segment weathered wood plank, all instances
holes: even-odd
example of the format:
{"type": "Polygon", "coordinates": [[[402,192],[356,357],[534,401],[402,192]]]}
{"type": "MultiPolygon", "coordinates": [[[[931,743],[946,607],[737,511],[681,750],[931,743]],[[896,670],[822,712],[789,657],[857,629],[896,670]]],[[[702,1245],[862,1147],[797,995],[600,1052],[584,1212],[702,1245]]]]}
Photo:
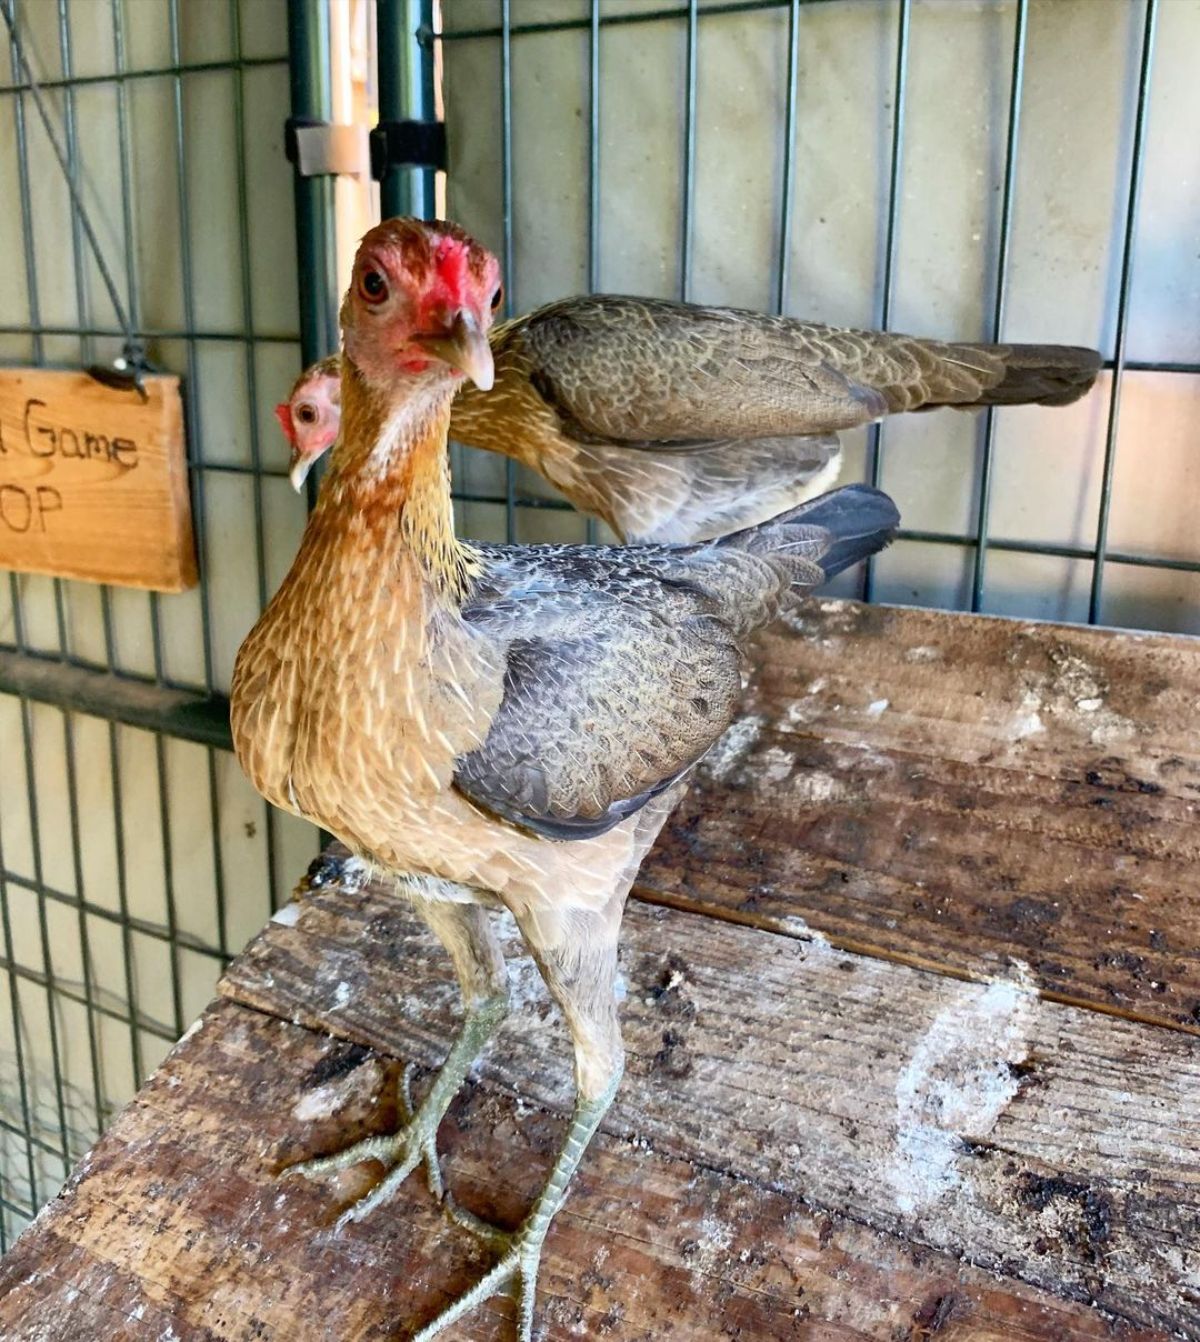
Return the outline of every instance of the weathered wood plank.
{"type": "MultiPolygon", "coordinates": [[[[335,1237],[326,1228],[333,1206],[330,1187],[274,1177],[277,1161],[366,1132],[389,1115],[376,1103],[399,1066],[378,1055],[227,1002],[214,1006],[84,1162],[67,1188],[0,1264],[0,1334],[9,1342],[80,1342],[84,1339],[192,1342],[352,1342],[402,1338],[484,1268],[486,1259],[461,1232],[447,1225],[417,1178],[388,1211],[335,1237]]],[[[665,1338],[704,1340],[736,1337],[821,1342],[1035,1342],[1165,1342],[1165,1333],[1115,1324],[1101,1314],[851,1223],[812,1212],[795,1199],[603,1134],[597,1141],[546,1246],[539,1316],[547,1342],[587,1336],[618,1342],[665,1338]]],[[[515,1222],[533,1194],[562,1128],[557,1120],[476,1086],[455,1109],[441,1134],[450,1180],[464,1201],[482,1213],[515,1222]]],[[[494,1302],[453,1332],[455,1338],[497,1342],[512,1336],[507,1306],[494,1302]]]]}
{"type": "MultiPolygon", "coordinates": [[[[1200,786],[1200,643],[822,602],[764,640],[746,717],[706,768],[639,878],[643,903],[630,907],[624,956],[629,1076],[550,1243],[542,1314],[549,1336],[836,1339],[1200,1337],[1200,1039],[1200,903],[1193,896],[1200,786]]],[[[275,925],[232,970],[219,1004],[88,1160],[76,1181],[0,1265],[0,1337],[26,1339],[403,1338],[485,1262],[459,1232],[447,1230],[416,1180],[394,1210],[334,1238],[322,1230],[336,1188],[273,1182],[272,1161],[336,1146],[389,1115],[371,1103],[401,1056],[435,1066],[456,1020],[457,996],[444,957],[391,894],[316,899],[296,926],[275,925]]],[[[474,1209],[516,1219],[534,1191],[570,1100],[569,1048],[531,963],[515,964],[517,1011],[442,1133],[452,1183],[474,1209]]],[[[496,1306],[456,1336],[508,1337],[505,1307],[496,1306]]]]}
{"type": "Polygon", "coordinates": [[[745,716],[701,770],[638,877],[638,896],[787,932],[813,927],[844,947],[980,978],[998,973],[1012,954],[1027,959],[1037,985],[1053,995],[1185,1028],[1200,1028],[1200,688],[1200,641],[815,600],[760,641],[745,716]]]}
{"type": "MultiPolygon", "coordinates": [[[[1095,1300],[1118,1317],[1200,1338],[1200,1056],[1196,1037],[1041,1000],[1021,967],[1007,983],[973,984],[728,923],[634,903],[627,913],[622,964],[629,988],[623,1014],[630,1059],[626,1080],[605,1130],[952,1254],[1068,1298],[1095,1300]]],[[[436,944],[396,898],[373,890],[358,899],[331,897],[307,905],[297,926],[275,925],[231,968],[222,991],[240,1002],[430,1066],[439,1061],[454,1023],[456,990],[436,944]]],[[[520,1010],[481,1064],[482,1074],[562,1114],[570,1103],[569,1049],[529,961],[514,969],[520,1010]]]]}
{"type": "Polygon", "coordinates": [[[197,582],[179,377],[163,374],[145,376],[144,399],[134,390],[109,387],[83,371],[33,368],[0,368],[0,566],[170,592],[183,591],[197,582]]]}

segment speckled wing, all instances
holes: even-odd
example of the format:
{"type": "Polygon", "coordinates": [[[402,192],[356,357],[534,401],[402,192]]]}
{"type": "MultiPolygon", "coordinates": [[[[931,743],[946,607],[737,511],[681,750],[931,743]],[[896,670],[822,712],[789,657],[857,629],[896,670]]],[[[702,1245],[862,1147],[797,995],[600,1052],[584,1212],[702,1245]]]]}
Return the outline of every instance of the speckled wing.
{"type": "Polygon", "coordinates": [[[476,635],[498,647],[505,659],[503,696],[482,747],[456,760],[455,785],[477,805],[539,835],[567,840],[603,833],[671,784],[712,746],[734,717],[741,694],[741,644],[752,631],[772,620],[781,605],[886,544],[899,520],[890,498],[866,486],[851,486],[802,504],[778,518],[706,545],[683,547],[480,547],[483,571],[461,614],[476,635]]]}
{"type": "Polygon", "coordinates": [[[522,367],[540,396],[558,415],[564,431],[580,441],[705,447],[714,440],[833,432],[867,423],[888,413],[942,405],[972,406],[1029,401],[1062,404],[1084,393],[1100,366],[1097,352],[1073,347],[956,344],[889,333],[849,330],[746,311],[599,294],[549,305],[501,329],[494,341],[499,363],[522,367]]]}
{"type": "Polygon", "coordinates": [[[502,702],[483,746],[456,761],[455,786],[479,806],[547,838],[584,838],[605,832],[669,785],[707,751],[732,720],[740,693],[740,658],[734,634],[700,586],[670,572],[669,555],[630,551],[626,561],[588,547],[531,548],[497,554],[476,596],[464,607],[463,617],[479,636],[503,643],[506,659],[502,702]]]}
{"type": "Polygon", "coordinates": [[[501,348],[510,341],[536,391],[557,412],[566,433],[580,441],[705,448],[723,439],[830,432],[868,422],[887,412],[886,400],[870,386],[845,375],[813,340],[783,327],[777,319],[750,312],[606,295],[566,300],[541,309],[514,324],[493,342],[501,348]]]}

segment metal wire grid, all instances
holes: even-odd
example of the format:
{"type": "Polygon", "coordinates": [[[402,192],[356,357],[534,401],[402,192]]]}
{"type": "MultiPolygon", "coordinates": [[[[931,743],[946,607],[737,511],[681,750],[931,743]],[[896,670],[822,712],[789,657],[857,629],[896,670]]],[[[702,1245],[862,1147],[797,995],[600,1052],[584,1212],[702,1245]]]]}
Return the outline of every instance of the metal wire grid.
{"type": "MultiPolygon", "coordinates": [[[[839,0],[744,0],[707,4],[694,0],[646,8],[581,0],[573,17],[516,22],[512,0],[495,0],[498,21],[423,35],[426,43],[494,42],[496,49],[501,134],[502,258],[507,282],[506,313],[522,309],[514,282],[513,179],[512,47],[514,39],[541,34],[587,33],[587,272],[590,291],[599,286],[601,33],[619,27],[677,21],[685,47],[682,197],[678,291],[681,299],[691,299],[696,211],[697,99],[697,52],[699,24],[720,16],[787,11],[785,106],[779,138],[779,174],[782,185],[777,232],[778,258],[773,286],[775,311],[783,311],[788,291],[793,226],[801,7],[835,5],[839,0]]],[[[1200,363],[1134,360],[1125,357],[1156,33],[1159,25],[1160,0],[1144,0],[1137,81],[1131,91],[1134,126],[1127,171],[1113,351],[1103,366],[1112,372],[1104,437],[1103,473],[1092,545],[1030,541],[993,535],[991,526],[997,419],[991,408],[980,417],[977,491],[972,531],[901,529],[899,539],[927,546],[943,545],[971,551],[970,591],[965,609],[984,609],[988,555],[999,552],[1087,561],[1091,567],[1087,617],[1091,624],[1103,623],[1106,568],[1112,564],[1200,574],[1200,558],[1157,556],[1113,548],[1109,543],[1123,375],[1126,371],[1200,374],[1200,363]]],[[[913,0],[896,0],[894,88],[882,279],[877,314],[880,329],[889,329],[893,315],[900,208],[903,193],[906,108],[910,85],[910,40],[913,0]]],[[[994,298],[988,339],[1003,340],[1015,197],[1019,186],[1021,108],[1027,55],[1030,0],[1016,0],[994,298]]],[[[507,538],[514,539],[521,510],[566,508],[559,500],[518,491],[519,470],[508,462],[504,494],[458,486],[455,497],[461,503],[503,506],[507,538]]],[[[869,432],[866,476],[874,485],[882,482],[886,429],[877,424],[869,432]]],[[[876,598],[877,566],[870,560],[863,568],[861,595],[866,601],[876,598]]],[[[469,461],[472,454],[461,449],[455,465],[469,461]]]]}
{"type": "MultiPolygon", "coordinates": [[[[247,899],[232,900],[226,843],[232,810],[222,755],[211,745],[183,746],[161,731],[154,735],[151,801],[162,836],[163,916],[144,918],[133,907],[128,793],[143,793],[146,779],[129,773],[130,728],[20,700],[19,749],[33,865],[17,871],[5,851],[7,828],[0,822],[0,920],[12,1059],[0,1058],[0,1098],[16,1089],[14,1113],[0,1111],[0,1249],[54,1188],[117,1104],[180,1032],[191,1012],[184,967],[198,961],[207,984],[239,944],[235,923],[262,921],[261,881],[247,880],[247,899]],[[171,798],[198,789],[216,917],[212,936],[196,936],[181,916],[181,890],[195,861],[171,798]],[[116,880],[114,903],[106,905],[91,886],[84,833],[96,782],[80,759],[93,759],[97,733],[106,754],[116,880]],[[38,812],[48,760],[61,764],[73,889],[47,876],[55,855],[38,812]],[[118,992],[99,980],[100,941],[120,968],[118,992]],[[81,1040],[87,1052],[87,1085],[63,1060],[81,1040]],[[77,975],[66,973],[57,957],[64,940],[78,944],[77,975]],[[157,1008],[163,984],[146,981],[145,964],[155,962],[166,984],[165,1011],[157,1008]]],[[[82,176],[76,94],[90,85],[114,90],[122,208],[120,225],[129,307],[139,334],[199,388],[203,350],[225,344],[241,348],[249,409],[249,461],[214,460],[197,394],[186,400],[198,541],[205,558],[213,556],[211,486],[228,477],[250,485],[255,597],[261,603],[270,587],[265,490],[283,464],[265,466],[259,438],[259,352],[274,346],[298,364],[298,330],[261,330],[254,307],[254,253],[248,215],[255,182],[246,162],[246,78],[256,69],[283,66],[283,10],[277,6],[277,54],[242,53],[243,6],[228,0],[231,51],[222,59],[185,60],[181,0],[164,0],[171,59],[135,65],[128,57],[129,23],[141,10],[110,0],[114,62],[109,74],[73,74],[70,0],[56,0],[60,75],[43,82],[58,100],[72,172],[82,176]],[[240,329],[206,324],[197,313],[198,276],[189,224],[198,206],[190,185],[186,103],[190,79],[226,74],[232,81],[237,142],[225,184],[236,200],[236,260],[242,305],[240,329]],[[181,324],[143,324],[130,127],[130,90],[143,80],[170,82],[180,232],[164,245],[179,247],[183,309],[181,324]]],[[[788,14],[775,307],[781,310],[789,291],[802,0],[755,0],[706,6],[695,0],[640,12],[588,2],[584,16],[557,22],[515,23],[512,0],[499,0],[498,23],[435,35],[431,0],[378,0],[381,53],[401,53],[414,30],[429,70],[435,44],[487,39],[496,43],[501,141],[501,236],[510,311],[522,306],[514,287],[513,41],[531,33],[573,30],[587,33],[587,283],[600,283],[602,38],[609,26],[669,19],[679,23],[685,57],[678,293],[692,297],[697,208],[697,50],[700,25],[713,16],[774,9],[788,14]]],[[[1107,563],[1199,572],[1200,561],[1116,552],[1108,545],[1122,373],[1128,368],[1200,373],[1200,365],[1139,363],[1126,359],[1126,338],[1158,3],[1146,0],[1130,162],[1100,510],[1092,547],[1001,540],[990,534],[994,421],[982,421],[982,471],[973,534],[909,530],[913,542],[973,548],[972,608],[982,604],[988,554],[1005,550],[1086,560],[1093,566],[1089,618],[1099,619],[1107,563]]],[[[0,337],[28,337],[35,362],[76,356],[88,362],[122,334],[93,311],[77,222],[71,232],[78,322],[41,320],[26,94],[14,64],[12,82],[0,91],[14,109],[28,322],[0,325],[0,337]]],[[[85,599],[76,584],[51,583],[53,639],[33,638],[20,580],[9,585],[15,650],[128,673],[116,603],[126,610],[130,594],[99,589],[103,655],[92,655],[73,640],[72,602],[85,599]]],[[[899,0],[881,324],[891,321],[903,163],[912,0],[899,0]]],[[[152,681],[164,685],[189,680],[206,694],[221,690],[215,645],[230,623],[207,581],[200,594],[202,664],[196,676],[178,674],[162,602],[148,598],[152,681]]],[[[1021,93],[1027,46],[1028,0],[1017,0],[993,329],[1003,328],[1013,201],[1019,185],[1021,93]]],[[[498,506],[511,538],[522,515],[566,505],[525,492],[517,471],[507,462],[502,493],[458,488],[458,501],[498,506]]],[[[268,887],[276,898],[298,864],[281,858],[280,820],[256,801],[268,887]]],[[[337,294],[310,276],[301,318],[308,357],[329,325],[337,294]]],[[[430,88],[402,87],[399,58],[381,63],[380,98],[384,115],[398,115],[414,100],[428,111],[430,88]]],[[[385,209],[430,208],[430,183],[417,175],[384,191],[385,209]]],[[[328,203],[316,185],[297,189],[302,233],[328,227],[328,203]]],[[[870,475],[880,478],[883,444],[877,430],[870,443],[870,475]]],[[[874,595],[875,577],[868,571],[864,593],[874,595]]],[[[293,64],[293,111],[300,81],[293,64]]],[[[20,18],[16,0],[0,1],[20,18]]],[[[293,19],[307,1],[293,0],[293,19]]]]}
{"type": "MultiPolygon", "coordinates": [[[[178,1037],[245,934],[269,912],[260,881],[245,881],[232,908],[230,866],[222,838],[244,812],[244,798],[230,790],[229,761],[212,746],[186,745],[154,732],[152,783],[147,785],[142,733],[21,699],[17,707],[26,814],[13,821],[14,797],[8,793],[9,826],[0,825],[0,900],[6,1009],[0,1008],[0,1030],[13,1052],[0,1065],[0,1251],[53,1192],[105,1123],[178,1037]],[[107,800],[116,878],[115,899],[89,881],[82,793],[95,803],[96,779],[80,777],[81,739],[91,768],[106,762],[112,789],[107,800]],[[131,840],[140,847],[132,804],[149,800],[161,840],[162,916],[141,917],[131,905],[131,840]],[[49,773],[65,791],[73,890],[50,880],[48,866],[61,867],[45,817],[39,813],[49,773]],[[208,868],[210,913],[181,920],[178,887],[206,884],[183,864],[208,868]],[[186,854],[176,853],[181,796],[202,815],[209,854],[197,853],[194,827],[188,827],[186,854]],[[31,854],[31,869],[15,869],[7,829],[19,823],[31,854]],[[212,925],[206,936],[187,929],[200,922],[212,925]]],[[[248,478],[252,495],[254,585],[260,606],[268,594],[264,478],[283,474],[281,459],[266,471],[259,443],[259,350],[277,345],[293,367],[299,363],[298,332],[263,330],[254,309],[246,105],[248,72],[287,65],[284,10],[274,5],[278,41],[274,54],[244,54],[241,0],[227,0],[228,55],[218,60],[187,60],[181,0],[155,7],[110,0],[112,67],[108,74],[74,74],[73,5],[57,0],[57,76],[39,82],[55,102],[72,176],[87,193],[76,103],[81,88],[111,89],[119,161],[124,282],[131,320],[153,356],[184,374],[187,391],[199,390],[200,344],[241,346],[248,406],[249,462],[213,461],[208,455],[200,394],[185,395],[197,543],[203,556],[213,557],[208,500],[212,479],[230,475],[248,478]],[[187,106],[194,78],[226,78],[233,100],[234,148],[224,188],[236,199],[237,230],[230,250],[242,298],[241,329],[214,329],[198,317],[187,106]],[[141,320],[145,237],[136,238],[130,87],[145,80],[169,86],[180,232],[157,241],[180,255],[183,323],[178,329],[146,327],[141,320]],[[157,21],[167,24],[168,63],[135,66],[129,59],[130,26],[157,21]]],[[[10,81],[0,92],[13,109],[28,321],[0,326],[0,335],[27,336],[35,364],[75,357],[85,365],[116,352],[123,333],[96,317],[78,216],[69,228],[78,324],[43,322],[37,243],[32,181],[46,163],[33,158],[29,95],[12,48],[10,81]]],[[[75,645],[72,602],[86,606],[96,589],[53,580],[54,640],[31,639],[27,581],[8,575],[12,636],[2,644],[19,653],[128,673],[119,645],[122,625],[114,603],[147,600],[154,683],[168,684],[168,638],[161,599],[97,589],[104,648],[100,659],[75,645]]],[[[209,694],[219,689],[214,653],[219,613],[207,581],[199,592],[202,662],[188,678],[209,694]]],[[[259,845],[272,898],[281,894],[279,822],[269,806],[254,802],[265,840],[259,845]]],[[[270,126],[252,129],[281,141],[286,96],[270,126]]],[[[19,26],[33,15],[16,0],[0,0],[19,26]]],[[[292,231],[285,222],[275,246],[290,247],[292,231]]]]}

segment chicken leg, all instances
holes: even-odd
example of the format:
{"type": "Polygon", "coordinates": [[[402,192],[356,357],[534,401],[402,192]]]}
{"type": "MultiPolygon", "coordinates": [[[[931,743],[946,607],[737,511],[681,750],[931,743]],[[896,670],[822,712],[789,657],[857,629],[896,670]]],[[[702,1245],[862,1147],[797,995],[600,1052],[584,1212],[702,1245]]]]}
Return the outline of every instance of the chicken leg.
{"type": "Polygon", "coordinates": [[[424,1163],[431,1192],[440,1200],[445,1192],[435,1140],[441,1120],[471,1067],[508,1012],[507,976],[502,953],[484,909],[476,905],[425,897],[410,889],[415,909],[448,950],[458,976],[466,1010],[465,1022],[422,1104],[414,1110],[408,1094],[407,1071],[401,1082],[401,1108],[405,1123],[396,1133],[364,1139],[338,1152],[289,1167],[289,1171],[317,1178],[371,1159],[381,1162],[387,1171],[382,1181],[344,1212],[338,1224],[359,1220],[388,1199],[419,1163],[424,1163]]]}
{"type": "Polygon", "coordinates": [[[618,937],[625,898],[624,890],[600,911],[547,916],[545,911],[513,910],[520,928],[553,997],[563,1011],[574,1044],[576,1099],[568,1129],[546,1182],[520,1227],[514,1233],[499,1231],[458,1210],[454,1218],[501,1249],[501,1258],[483,1278],[413,1336],[413,1342],[428,1342],[489,1297],[509,1293],[517,1300],[519,1342],[531,1342],[538,1273],[543,1245],[551,1223],[565,1199],[569,1184],[587,1147],[613,1101],[623,1073],[624,1058],[615,991],[618,937]]]}

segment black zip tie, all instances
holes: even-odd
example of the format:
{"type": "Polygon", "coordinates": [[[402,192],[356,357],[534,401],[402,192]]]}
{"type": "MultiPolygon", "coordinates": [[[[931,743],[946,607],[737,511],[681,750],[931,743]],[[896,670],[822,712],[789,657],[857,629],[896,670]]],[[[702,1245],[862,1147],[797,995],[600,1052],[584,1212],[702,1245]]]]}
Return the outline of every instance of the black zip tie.
{"type": "Polygon", "coordinates": [[[378,181],[384,180],[391,170],[398,167],[422,167],[445,171],[447,167],[447,144],[445,123],[436,121],[402,120],[391,121],[385,120],[380,122],[370,131],[371,176],[378,181]]]}
{"type": "Polygon", "coordinates": [[[93,365],[87,369],[88,374],[105,385],[122,390],[135,389],[143,402],[150,400],[144,385],[144,375],[153,368],[147,359],[143,344],[135,334],[102,251],[81,193],[74,180],[67,155],[57,139],[53,123],[40,86],[33,73],[18,32],[11,0],[5,0],[0,6],[14,52],[63,175],[70,196],[125,337],[123,352],[111,365],[93,365]]]}
{"type": "Polygon", "coordinates": [[[108,387],[122,391],[135,390],[143,404],[149,402],[149,395],[144,384],[145,373],[156,371],[151,363],[146,359],[143,347],[136,340],[132,345],[127,341],[122,352],[111,364],[94,364],[87,367],[86,372],[95,380],[108,387]]]}

